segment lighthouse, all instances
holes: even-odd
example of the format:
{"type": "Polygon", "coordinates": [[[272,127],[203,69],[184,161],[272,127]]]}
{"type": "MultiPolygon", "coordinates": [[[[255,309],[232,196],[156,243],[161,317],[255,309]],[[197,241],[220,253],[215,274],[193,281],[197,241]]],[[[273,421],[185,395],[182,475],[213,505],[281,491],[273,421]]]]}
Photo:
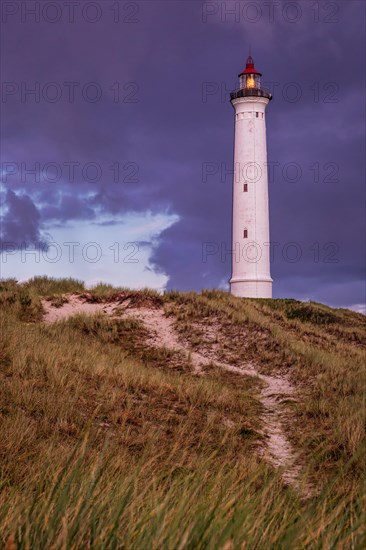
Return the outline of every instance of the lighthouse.
{"type": "Polygon", "coordinates": [[[266,108],[272,97],[271,93],[261,87],[261,73],[255,68],[253,59],[250,54],[246,61],[246,67],[239,76],[239,89],[230,94],[232,105],[235,111],[235,127],[232,226],[232,275],[230,281],[230,289],[232,294],[239,297],[258,298],[272,298],[272,279],[270,273],[270,246],[266,134],[266,108]]]}

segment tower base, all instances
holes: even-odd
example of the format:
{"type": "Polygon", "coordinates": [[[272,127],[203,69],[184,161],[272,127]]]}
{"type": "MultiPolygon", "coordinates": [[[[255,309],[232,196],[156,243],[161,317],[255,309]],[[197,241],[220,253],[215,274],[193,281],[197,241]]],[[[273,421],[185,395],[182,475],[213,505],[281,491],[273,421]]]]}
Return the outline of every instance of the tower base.
{"type": "Polygon", "coordinates": [[[272,298],[272,279],[266,280],[230,280],[230,291],[233,295],[238,297],[253,298],[272,298]]]}

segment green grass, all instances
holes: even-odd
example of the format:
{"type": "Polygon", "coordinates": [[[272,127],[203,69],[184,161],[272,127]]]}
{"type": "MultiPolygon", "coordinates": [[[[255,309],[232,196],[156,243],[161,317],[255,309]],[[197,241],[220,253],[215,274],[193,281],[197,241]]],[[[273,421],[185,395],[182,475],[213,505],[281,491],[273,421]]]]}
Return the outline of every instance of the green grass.
{"type": "Polygon", "coordinates": [[[76,292],[83,292],[85,289],[84,283],[82,281],[70,278],[56,279],[43,276],[39,276],[31,279],[27,281],[24,285],[27,289],[30,289],[35,292],[39,295],[44,296],[46,295],[61,294],[76,292]]]}
{"type": "Polygon", "coordinates": [[[80,281],[39,278],[18,286],[14,280],[0,281],[1,322],[0,373],[0,541],[7,549],[24,548],[196,548],[200,549],[273,548],[364,548],[366,544],[365,513],[365,317],[346,310],[335,310],[322,305],[285,300],[240,300],[220,291],[205,291],[201,294],[171,292],[162,296],[152,291],[134,292],[102,285],[90,291],[94,300],[130,297],[131,304],[163,308],[176,319],[177,331],[203,353],[209,344],[205,330],[219,327],[215,344],[222,359],[236,363],[255,360],[262,371],[276,374],[284,368],[299,391],[299,402],[288,404],[293,420],[287,432],[303,463],[299,483],[315,488],[309,496],[304,489],[284,486],[279,471],[274,471],[259,453],[262,444],[258,381],[206,367],[204,377],[192,375],[188,357],[171,350],[145,347],[146,330],[137,318],[106,319],[100,315],[88,317],[80,315],[50,326],[42,323],[41,296],[50,297],[56,307],[61,307],[67,293],[86,292],[80,281]]]}

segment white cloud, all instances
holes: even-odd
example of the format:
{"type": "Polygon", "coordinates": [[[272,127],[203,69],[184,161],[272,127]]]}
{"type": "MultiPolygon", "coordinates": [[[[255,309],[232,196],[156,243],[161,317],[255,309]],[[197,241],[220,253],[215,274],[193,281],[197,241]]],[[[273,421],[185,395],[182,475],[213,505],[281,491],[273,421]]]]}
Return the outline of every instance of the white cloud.
{"type": "Polygon", "coordinates": [[[355,304],[348,306],[348,309],[355,311],[362,314],[366,315],[366,305],[365,303],[361,303],[359,304],[355,304]]]}
{"type": "Polygon", "coordinates": [[[54,277],[73,277],[83,280],[89,286],[101,282],[137,289],[147,287],[163,290],[168,282],[168,276],[163,273],[157,273],[151,268],[150,259],[153,249],[158,243],[161,232],[178,221],[179,216],[164,213],[154,214],[148,211],[143,213],[127,214],[118,218],[98,220],[107,224],[98,225],[87,222],[68,223],[52,230],[52,244],[47,252],[31,250],[17,252],[13,254],[1,254],[1,274],[3,278],[14,277],[21,281],[37,275],[46,275],[54,277]]]}

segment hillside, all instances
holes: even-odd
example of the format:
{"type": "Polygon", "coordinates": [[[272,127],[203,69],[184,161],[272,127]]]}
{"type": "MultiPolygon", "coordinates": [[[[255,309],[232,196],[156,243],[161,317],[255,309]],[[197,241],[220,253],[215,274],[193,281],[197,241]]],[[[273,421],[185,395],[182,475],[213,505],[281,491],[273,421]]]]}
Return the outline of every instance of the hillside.
{"type": "Polygon", "coordinates": [[[1,465],[0,522],[2,543],[9,548],[222,548],[365,548],[365,457],[366,317],[351,311],[292,300],[238,299],[219,291],[205,291],[200,294],[172,292],[163,295],[147,290],[138,292],[101,285],[87,291],[81,281],[37,278],[21,285],[12,280],[0,281],[1,319],[0,449],[1,465]]]}

